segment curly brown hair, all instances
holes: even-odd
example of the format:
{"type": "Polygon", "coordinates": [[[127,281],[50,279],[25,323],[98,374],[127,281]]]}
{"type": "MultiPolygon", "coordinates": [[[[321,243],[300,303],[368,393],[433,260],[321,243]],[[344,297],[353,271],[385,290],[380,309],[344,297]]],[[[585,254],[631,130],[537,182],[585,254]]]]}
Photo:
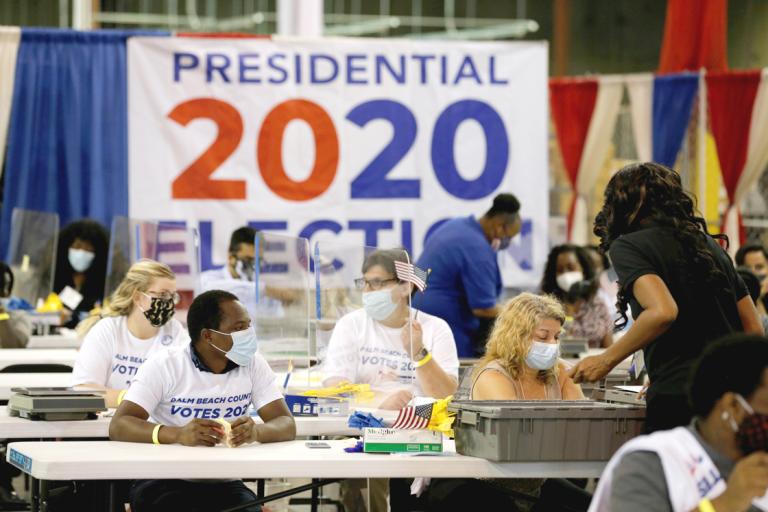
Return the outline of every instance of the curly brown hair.
{"type": "MultiPolygon", "coordinates": [[[[680,245],[684,261],[681,266],[685,280],[693,285],[698,283],[705,284],[715,290],[727,290],[727,277],[717,264],[707,240],[709,236],[724,241],[727,248],[728,238],[724,235],[710,235],[704,218],[695,213],[695,199],[684,190],[679,174],[673,170],[657,163],[647,162],[625,166],[612,177],[605,190],[603,207],[596,217],[594,225],[594,234],[600,238],[600,251],[607,253],[612,243],[621,236],[649,226],[671,227],[673,235],[680,245]]],[[[621,286],[618,296],[617,308],[621,316],[617,321],[617,328],[623,328],[628,320],[626,313],[630,291],[621,286]]]]}

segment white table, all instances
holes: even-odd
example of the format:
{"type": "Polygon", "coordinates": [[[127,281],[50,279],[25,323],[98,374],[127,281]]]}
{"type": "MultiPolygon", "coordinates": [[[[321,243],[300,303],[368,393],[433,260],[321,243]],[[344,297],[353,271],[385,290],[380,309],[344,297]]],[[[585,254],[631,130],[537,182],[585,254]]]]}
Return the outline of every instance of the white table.
{"type": "MultiPolygon", "coordinates": [[[[102,415],[94,420],[70,421],[33,421],[17,417],[10,417],[6,406],[0,406],[0,439],[51,439],[108,438],[108,431],[111,417],[102,415]]],[[[297,436],[302,437],[337,436],[353,436],[360,435],[360,430],[347,427],[347,416],[343,417],[296,417],[297,436]]],[[[257,422],[261,422],[260,418],[255,417],[257,422]]]]}
{"type": "Polygon", "coordinates": [[[0,370],[12,365],[21,364],[60,364],[67,365],[71,367],[74,365],[78,351],[70,348],[71,349],[38,349],[34,350],[22,349],[0,349],[0,370]]]}
{"type": "Polygon", "coordinates": [[[403,456],[380,454],[346,453],[343,448],[352,445],[354,441],[328,441],[331,449],[308,449],[303,441],[250,445],[233,449],[221,446],[210,448],[107,441],[39,442],[18,442],[9,444],[6,460],[32,477],[32,512],[39,510],[40,503],[47,499],[48,482],[59,480],[101,480],[110,490],[103,495],[109,497],[103,510],[114,510],[115,501],[114,480],[183,478],[188,479],[227,479],[312,478],[314,483],[302,490],[312,489],[315,498],[317,488],[341,478],[409,478],[413,477],[500,478],[561,477],[583,478],[600,476],[606,462],[545,462],[495,463],[479,458],[456,455],[452,441],[445,442],[446,456],[403,456]]]}
{"type": "Polygon", "coordinates": [[[0,409],[0,439],[43,439],[60,438],[64,439],[73,438],[107,438],[110,418],[101,416],[94,420],[70,421],[33,421],[17,417],[9,416],[7,407],[3,405],[0,409]]]}
{"type": "Polygon", "coordinates": [[[81,341],[75,333],[74,331],[66,330],[66,332],[60,334],[44,335],[35,335],[30,337],[26,349],[80,349],[81,341]]]}
{"type": "Polygon", "coordinates": [[[295,478],[370,478],[451,477],[500,478],[561,477],[586,478],[599,476],[606,462],[542,462],[496,463],[484,459],[456,454],[452,440],[445,443],[447,456],[404,456],[381,454],[347,453],[342,448],[354,445],[354,440],[328,441],[331,449],[308,449],[303,441],[249,445],[235,449],[219,446],[211,448],[107,441],[37,442],[16,442],[9,445],[7,460],[31,476],[41,480],[83,480],[166,479],[171,478],[194,479],[257,479],[278,477],[295,478]]]}
{"type": "Polygon", "coordinates": [[[11,395],[11,388],[22,387],[68,387],[71,383],[71,373],[0,373],[0,401],[8,401],[11,395]]]}

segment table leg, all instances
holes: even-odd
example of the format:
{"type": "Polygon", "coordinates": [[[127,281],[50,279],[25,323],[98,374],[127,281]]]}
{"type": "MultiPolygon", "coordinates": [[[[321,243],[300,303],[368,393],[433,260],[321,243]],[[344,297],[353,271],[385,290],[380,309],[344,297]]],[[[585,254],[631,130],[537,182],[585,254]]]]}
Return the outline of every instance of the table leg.
{"type": "Polygon", "coordinates": [[[265,495],[265,480],[263,479],[258,479],[257,482],[257,497],[262,499],[265,495]]]}
{"type": "Polygon", "coordinates": [[[31,508],[31,512],[39,512],[39,481],[35,478],[31,477],[31,489],[30,494],[31,508]]]}
{"type": "Polygon", "coordinates": [[[39,510],[41,512],[48,512],[48,501],[49,497],[48,494],[49,482],[45,480],[39,480],[39,503],[40,501],[39,510]]]}
{"type": "Polygon", "coordinates": [[[118,510],[117,505],[117,499],[116,484],[114,480],[110,480],[108,483],[107,495],[108,505],[108,512],[114,512],[118,510]]]}
{"type": "MultiPolygon", "coordinates": [[[[312,486],[311,493],[311,502],[310,506],[311,508],[311,512],[318,512],[319,498],[319,487],[314,485],[312,486]]],[[[312,484],[315,484],[319,481],[316,479],[312,479],[312,484]]]]}

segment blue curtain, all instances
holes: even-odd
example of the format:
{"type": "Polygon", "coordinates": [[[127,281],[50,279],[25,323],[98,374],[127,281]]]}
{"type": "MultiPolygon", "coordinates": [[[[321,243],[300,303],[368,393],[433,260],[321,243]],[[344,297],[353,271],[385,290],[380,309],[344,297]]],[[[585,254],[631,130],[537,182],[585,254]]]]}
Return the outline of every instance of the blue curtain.
{"type": "Polygon", "coordinates": [[[698,91],[699,76],[695,73],[683,73],[681,74],[657,76],[654,80],[652,126],[653,160],[668,166],[673,166],[681,147],[690,120],[692,107],[698,91]]]}
{"type": "Polygon", "coordinates": [[[126,42],[128,37],[139,35],[168,35],[164,33],[140,31],[104,31],[82,32],[67,30],[23,29],[18,54],[8,142],[2,210],[0,221],[0,255],[6,255],[10,234],[11,211],[16,207],[59,213],[61,225],[82,217],[90,217],[109,226],[114,215],[128,215],[127,79],[126,42]]]}

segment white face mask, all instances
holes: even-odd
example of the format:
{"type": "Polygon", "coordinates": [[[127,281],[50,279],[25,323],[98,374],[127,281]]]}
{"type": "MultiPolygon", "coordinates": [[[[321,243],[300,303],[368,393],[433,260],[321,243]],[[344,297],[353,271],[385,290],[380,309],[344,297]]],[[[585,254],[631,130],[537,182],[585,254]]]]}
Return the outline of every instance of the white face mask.
{"type": "Polygon", "coordinates": [[[525,360],[526,364],[531,368],[539,370],[547,370],[553,368],[557,361],[559,356],[559,344],[555,343],[546,343],[537,341],[533,341],[525,360]]]}
{"type": "Polygon", "coordinates": [[[391,316],[397,308],[397,304],[392,301],[392,288],[375,291],[365,292],[362,296],[363,307],[368,315],[375,320],[381,321],[385,320],[391,316]]]}
{"type": "Polygon", "coordinates": [[[93,252],[81,249],[69,248],[68,253],[68,260],[73,269],[77,272],[85,272],[91,265],[95,257],[95,253],[93,252]]]}
{"type": "Polygon", "coordinates": [[[572,286],[576,283],[584,280],[584,276],[582,272],[578,271],[572,271],[570,272],[566,272],[557,276],[556,281],[559,288],[565,292],[568,292],[572,286]]]}

